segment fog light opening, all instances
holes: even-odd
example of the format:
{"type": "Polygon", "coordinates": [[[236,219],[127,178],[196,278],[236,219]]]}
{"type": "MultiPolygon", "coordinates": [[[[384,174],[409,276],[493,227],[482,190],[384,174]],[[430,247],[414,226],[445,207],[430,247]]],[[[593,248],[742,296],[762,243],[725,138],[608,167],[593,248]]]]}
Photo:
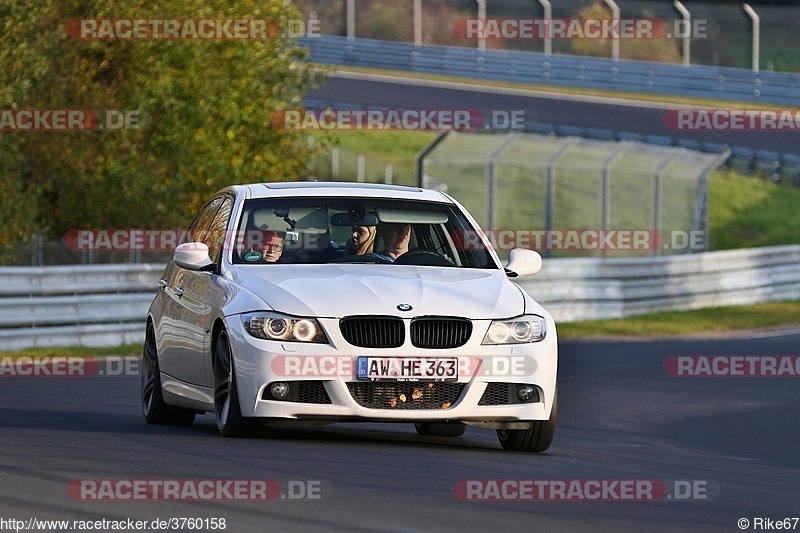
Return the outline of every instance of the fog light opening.
{"type": "Polygon", "coordinates": [[[283,382],[275,382],[270,385],[269,389],[270,393],[274,398],[278,399],[282,399],[286,397],[289,393],[289,387],[287,383],[283,382]]]}
{"type": "Polygon", "coordinates": [[[525,402],[530,401],[534,398],[535,394],[535,390],[532,386],[528,385],[520,385],[518,388],[518,396],[520,400],[525,402]]]}

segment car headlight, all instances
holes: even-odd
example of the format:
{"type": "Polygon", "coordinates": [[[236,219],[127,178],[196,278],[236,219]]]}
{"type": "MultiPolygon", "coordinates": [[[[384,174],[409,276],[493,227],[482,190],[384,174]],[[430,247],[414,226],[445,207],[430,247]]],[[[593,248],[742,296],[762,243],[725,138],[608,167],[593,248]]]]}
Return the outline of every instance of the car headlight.
{"type": "Polygon", "coordinates": [[[530,315],[509,320],[497,321],[492,322],[482,342],[483,345],[513,344],[530,343],[541,341],[546,336],[546,326],[545,319],[537,316],[530,315]]]}
{"type": "Polygon", "coordinates": [[[269,340],[318,343],[328,343],[327,338],[316,319],[310,318],[301,318],[270,312],[244,315],[242,317],[245,328],[249,334],[257,338],[269,340]]]}

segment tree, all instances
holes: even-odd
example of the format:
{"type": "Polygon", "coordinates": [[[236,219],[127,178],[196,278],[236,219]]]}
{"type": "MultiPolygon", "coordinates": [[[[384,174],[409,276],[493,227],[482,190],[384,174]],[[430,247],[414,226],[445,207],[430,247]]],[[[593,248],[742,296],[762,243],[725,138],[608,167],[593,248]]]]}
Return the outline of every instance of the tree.
{"type": "Polygon", "coordinates": [[[68,35],[69,20],[96,18],[123,19],[274,19],[282,30],[297,12],[283,7],[283,0],[158,0],[143,2],[136,0],[6,0],[0,9],[3,24],[0,45],[0,109],[88,109],[133,110],[141,117],[140,130],[71,132],[39,131],[0,131],[0,188],[1,243],[23,240],[32,232],[60,235],[73,228],[166,228],[186,226],[192,215],[216,189],[235,183],[296,179],[305,175],[312,151],[301,133],[274,128],[270,120],[274,110],[301,107],[303,94],[320,76],[301,60],[306,52],[287,36],[261,40],[81,40],[68,35]]]}
{"type": "MultiPolygon", "coordinates": [[[[677,42],[671,38],[662,37],[650,39],[620,39],[620,59],[626,59],[676,63],[681,61],[677,42]]],[[[600,39],[573,39],[570,43],[571,52],[578,55],[605,57],[610,57],[612,49],[612,38],[600,39]]],[[[580,10],[577,17],[583,20],[610,20],[612,16],[611,10],[605,6],[596,3],[580,10]]],[[[652,14],[644,13],[642,17],[653,18],[652,14]]]]}

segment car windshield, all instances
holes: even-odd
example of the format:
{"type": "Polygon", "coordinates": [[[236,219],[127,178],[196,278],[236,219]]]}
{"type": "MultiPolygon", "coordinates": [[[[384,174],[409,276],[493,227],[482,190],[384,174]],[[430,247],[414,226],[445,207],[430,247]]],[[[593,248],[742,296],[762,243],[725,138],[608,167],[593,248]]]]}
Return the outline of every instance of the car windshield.
{"type": "Polygon", "coordinates": [[[255,199],[246,201],[238,224],[232,261],[236,264],[313,264],[338,263],[388,264],[495,269],[499,268],[478,237],[478,231],[454,204],[402,200],[355,198],[304,197],[299,198],[255,199]]]}

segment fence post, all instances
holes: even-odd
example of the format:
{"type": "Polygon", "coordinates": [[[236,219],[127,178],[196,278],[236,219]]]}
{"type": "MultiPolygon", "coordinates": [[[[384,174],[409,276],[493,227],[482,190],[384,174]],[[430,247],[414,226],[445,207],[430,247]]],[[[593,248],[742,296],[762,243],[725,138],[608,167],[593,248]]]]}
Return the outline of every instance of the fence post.
{"type": "Polygon", "coordinates": [[[452,130],[443,130],[438,133],[436,137],[419,151],[415,156],[415,181],[417,187],[427,188],[427,178],[424,173],[424,166],[425,158],[449,135],[452,130]]]}
{"type": "MultiPolygon", "coordinates": [[[[610,225],[610,194],[611,166],[615,160],[626,152],[630,148],[631,143],[627,141],[623,141],[602,161],[601,188],[601,228],[604,232],[608,230],[610,225]]],[[[601,253],[604,258],[607,252],[603,246],[601,253]]]]}
{"type": "Polygon", "coordinates": [[[422,0],[414,0],[414,41],[415,47],[421,47],[423,43],[422,34],[422,0]]]}
{"type": "Polygon", "coordinates": [[[542,5],[545,31],[544,40],[544,54],[548,56],[552,55],[552,8],[549,0],[537,0],[542,5]]]}
{"type": "Polygon", "coordinates": [[[488,156],[488,160],[486,170],[486,184],[487,188],[486,207],[487,217],[485,229],[492,231],[496,230],[497,226],[495,214],[496,209],[496,174],[495,159],[501,155],[521,134],[518,131],[507,135],[505,139],[488,156]]]}
{"type": "Polygon", "coordinates": [[[690,66],[690,42],[692,30],[691,25],[691,14],[679,0],[674,0],[673,5],[679,11],[683,18],[684,27],[683,29],[685,33],[682,38],[682,56],[683,65],[686,67],[690,66]]]}
{"type": "MultiPolygon", "coordinates": [[[[662,179],[666,168],[678,154],[684,150],[678,150],[665,158],[656,168],[653,177],[653,231],[658,235],[661,229],[662,193],[662,179]]],[[[661,249],[656,245],[653,250],[653,256],[661,256],[661,249]]]]}
{"type": "MultiPolygon", "coordinates": [[[[478,19],[484,23],[486,18],[486,0],[475,0],[478,4],[478,19]]],[[[483,52],[486,50],[486,46],[485,31],[481,31],[481,37],[478,38],[478,48],[479,52],[483,52]]],[[[483,29],[485,30],[485,26],[483,29]]]]}
{"type": "Polygon", "coordinates": [[[357,156],[357,174],[356,178],[358,183],[365,183],[365,155],[360,153],[357,156]]]}
{"type": "Polygon", "coordinates": [[[612,12],[612,18],[614,21],[614,26],[616,35],[612,37],[612,60],[619,60],[619,51],[620,47],[619,38],[620,16],[621,14],[620,9],[614,0],[603,0],[612,12]]]}
{"type": "Polygon", "coordinates": [[[351,41],[355,39],[355,0],[346,0],[346,28],[347,40],[351,40],[351,41]]]}
{"type": "Polygon", "coordinates": [[[390,163],[386,163],[385,166],[385,170],[384,183],[387,184],[391,185],[393,182],[393,165],[390,163]]]}
{"type": "Polygon", "coordinates": [[[339,176],[339,147],[333,147],[331,151],[331,177],[332,181],[338,180],[339,176]]]}
{"type": "Polygon", "coordinates": [[[709,227],[708,218],[709,214],[708,205],[708,198],[709,190],[708,183],[710,173],[718,167],[731,156],[731,150],[726,147],[724,151],[720,153],[718,157],[703,169],[701,176],[701,182],[699,190],[692,223],[692,228],[696,228],[703,233],[704,251],[708,251],[709,241],[709,227]]]}
{"type": "MultiPolygon", "coordinates": [[[[553,228],[553,220],[555,205],[555,165],[560,157],[573,145],[581,140],[577,137],[568,137],[547,161],[546,173],[545,210],[545,219],[546,243],[547,237],[553,228]]],[[[545,257],[551,257],[551,252],[550,247],[545,247],[545,257]]]]}
{"type": "Polygon", "coordinates": [[[752,70],[757,73],[759,72],[760,64],[760,19],[758,15],[747,3],[743,4],[743,8],[747,14],[751,17],[753,25],[752,36],[752,70]]]}

